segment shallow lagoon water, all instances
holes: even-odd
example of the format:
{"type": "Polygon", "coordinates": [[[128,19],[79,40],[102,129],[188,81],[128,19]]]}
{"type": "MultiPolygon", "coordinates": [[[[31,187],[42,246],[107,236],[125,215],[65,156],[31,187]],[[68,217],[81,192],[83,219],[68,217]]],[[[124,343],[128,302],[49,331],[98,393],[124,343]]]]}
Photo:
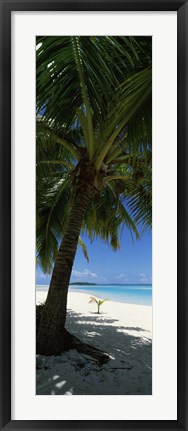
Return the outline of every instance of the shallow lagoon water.
{"type": "MultiPolygon", "coordinates": [[[[88,286],[80,285],[72,285],[69,287],[70,291],[82,292],[93,295],[102,299],[107,298],[112,301],[123,302],[132,304],[147,305],[152,305],[152,285],[146,285],[142,284],[136,285],[118,285],[102,284],[100,285],[92,286],[86,285],[88,286]]],[[[36,285],[36,289],[40,291],[47,291],[49,287],[48,285],[36,285]]]]}

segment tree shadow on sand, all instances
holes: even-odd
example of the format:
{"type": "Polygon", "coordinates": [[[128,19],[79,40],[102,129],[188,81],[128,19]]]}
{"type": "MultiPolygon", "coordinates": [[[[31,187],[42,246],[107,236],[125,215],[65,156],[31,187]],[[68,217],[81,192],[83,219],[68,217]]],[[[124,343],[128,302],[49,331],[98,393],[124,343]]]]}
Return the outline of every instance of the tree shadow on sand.
{"type": "MultiPolygon", "coordinates": [[[[67,317],[67,329],[84,342],[92,345],[97,348],[106,352],[110,355],[111,360],[102,366],[100,366],[86,356],[74,351],[70,351],[58,357],[51,359],[51,364],[49,368],[40,370],[37,377],[38,381],[37,390],[37,395],[43,394],[60,395],[77,395],[81,394],[90,395],[141,395],[151,395],[152,391],[152,345],[151,340],[145,336],[135,336],[126,332],[133,331],[140,333],[148,331],[138,327],[128,327],[118,326],[118,319],[113,319],[106,317],[103,320],[102,315],[94,316],[85,316],[72,310],[68,310],[67,317]]],[[[49,366],[49,359],[47,359],[49,366]]]]}

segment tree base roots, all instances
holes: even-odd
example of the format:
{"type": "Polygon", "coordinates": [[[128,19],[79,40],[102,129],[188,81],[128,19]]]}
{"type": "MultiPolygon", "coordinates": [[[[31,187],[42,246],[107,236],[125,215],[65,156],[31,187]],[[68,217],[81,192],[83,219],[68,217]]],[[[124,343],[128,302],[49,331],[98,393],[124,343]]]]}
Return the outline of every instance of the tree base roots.
{"type": "Polygon", "coordinates": [[[68,332],[69,331],[65,330],[66,334],[63,335],[66,336],[67,344],[67,350],[71,349],[75,349],[80,353],[84,355],[88,356],[94,360],[98,365],[102,365],[110,360],[110,358],[108,354],[88,344],[84,343],[76,337],[68,332]]]}
{"type": "MultiPolygon", "coordinates": [[[[90,345],[83,342],[79,339],[70,333],[65,329],[64,330],[62,334],[62,338],[63,344],[62,342],[61,347],[59,352],[60,353],[55,353],[56,357],[58,354],[60,355],[65,351],[67,351],[71,349],[75,349],[80,353],[86,356],[95,361],[98,365],[102,365],[106,363],[110,360],[110,356],[106,353],[90,345]]],[[[43,305],[39,305],[38,307],[37,305],[36,320],[36,332],[38,333],[39,326],[40,322],[40,318],[43,307],[43,305]]],[[[50,356],[54,354],[54,353],[41,352],[38,348],[38,345],[37,348],[37,354],[41,354],[50,356]]]]}

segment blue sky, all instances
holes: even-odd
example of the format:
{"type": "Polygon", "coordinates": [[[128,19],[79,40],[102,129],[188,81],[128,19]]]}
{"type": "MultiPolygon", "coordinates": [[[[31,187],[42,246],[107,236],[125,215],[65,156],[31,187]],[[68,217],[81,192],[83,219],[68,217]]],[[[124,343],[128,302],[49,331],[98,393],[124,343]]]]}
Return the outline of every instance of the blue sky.
{"type": "MultiPolygon", "coordinates": [[[[145,233],[140,239],[133,242],[130,233],[125,229],[121,239],[121,249],[114,252],[110,247],[110,246],[99,239],[94,241],[91,243],[87,236],[81,236],[86,245],[89,257],[89,264],[85,258],[83,252],[80,246],[78,248],[72,272],[71,282],[86,281],[101,284],[115,283],[126,284],[151,284],[152,268],[152,233],[145,233]]],[[[38,266],[36,273],[36,280],[37,284],[49,284],[50,276],[45,275],[38,266]]]]}

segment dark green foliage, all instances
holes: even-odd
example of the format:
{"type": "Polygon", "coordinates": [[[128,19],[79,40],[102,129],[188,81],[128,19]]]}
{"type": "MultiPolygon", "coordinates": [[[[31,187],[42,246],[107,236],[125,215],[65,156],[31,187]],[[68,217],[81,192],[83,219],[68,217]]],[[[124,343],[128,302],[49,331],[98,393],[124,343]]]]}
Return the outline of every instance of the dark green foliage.
{"type": "MultiPolygon", "coordinates": [[[[81,164],[87,161],[93,166],[93,178],[95,189],[83,221],[82,232],[87,232],[91,240],[98,236],[109,243],[114,249],[120,247],[120,239],[123,226],[125,226],[138,237],[138,225],[142,229],[151,228],[151,132],[152,128],[151,113],[151,37],[52,37],[37,37],[37,52],[36,56],[37,72],[37,113],[44,109],[44,116],[38,115],[37,126],[37,167],[36,171],[37,187],[37,260],[45,272],[50,272],[67,225],[76,193],[78,178],[80,184],[81,164]]],[[[87,258],[87,251],[80,237],[80,243],[87,258]]],[[[82,172],[83,180],[87,185],[88,179],[82,172]]]]}

